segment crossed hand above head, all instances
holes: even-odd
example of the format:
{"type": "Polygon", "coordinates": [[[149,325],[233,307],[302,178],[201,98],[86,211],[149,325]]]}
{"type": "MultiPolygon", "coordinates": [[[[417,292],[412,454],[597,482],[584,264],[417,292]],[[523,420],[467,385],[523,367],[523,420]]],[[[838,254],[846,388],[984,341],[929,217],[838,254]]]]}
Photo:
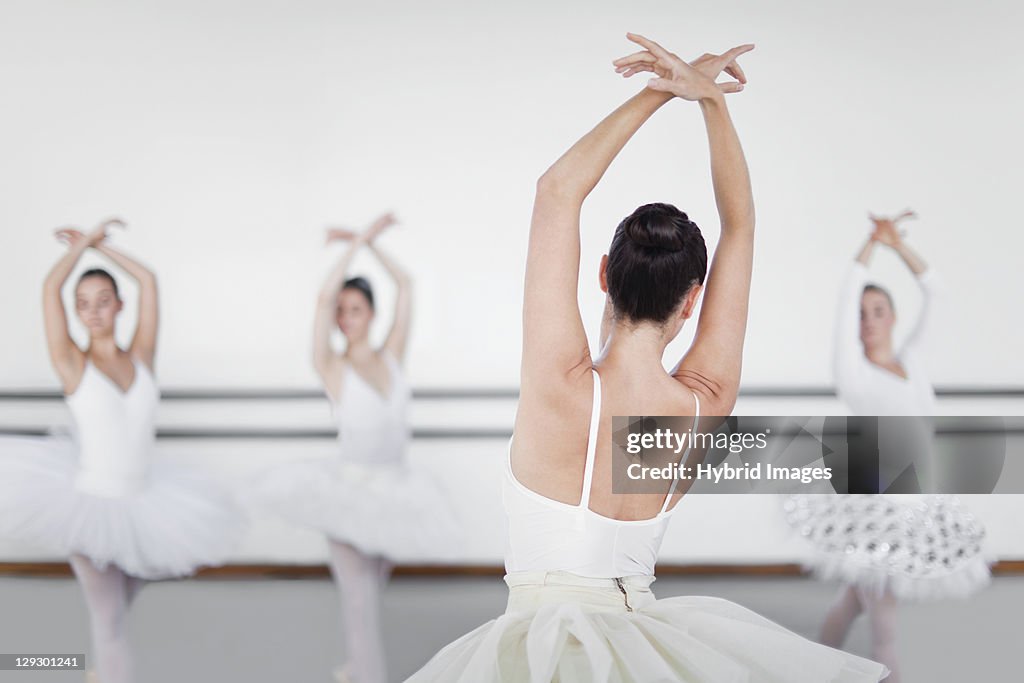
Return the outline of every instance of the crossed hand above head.
{"type": "Polygon", "coordinates": [[[907,231],[898,229],[899,223],[903,221],[917,218],[916,213],[910,210],[906,210],[896,216],[891,218],[878,216],[869,213],[869,217],[873,224],[873,230],[871,239],[887,246],[894,247],[898,246],[901,242],[907,231]]]}
{"type": "Polygon", "coordinates": [[[376,219],[365,232],[361,233],[353,229],[344,227],[328,228],[326,242],[330,243],[334,241],[352,241],[361,240],[370,243],[385,230],[392,226],[397,225],[398,221],[394,214],[389,212],[382,215],[376,219]]]}
{"type": "Polygon", "coordinates": [[[616,72],[628,77],[644,72],[653,73],[656,77],[648,81],[647,88],[669,93],[686,100],[695,101],[719,96],[724,93],[733,93],[742,91],[747,81],[746,75],[737,60],[742,55],[754,49],[753,43],[735,47],[721,54],[706,53],[691,62],[687,62],[655,42],[640,35],[628,33],[627,38],[645,49],[613,61],[616,72]],[[722,71],[735,79],[719,83],[717,80],[722,71]]]}
{"type": "Polygon", "coordinates": [[[128,226],[121,218],[111,218],[100,222],[90,232],[84,232],[73,226],[64,227],[55,231],[55,235],[58,240],[70,247],[75,246],[85,239],[87,246],[95,247],[106,239],[110,228],[119,228],[124,229],[128,226]]]}

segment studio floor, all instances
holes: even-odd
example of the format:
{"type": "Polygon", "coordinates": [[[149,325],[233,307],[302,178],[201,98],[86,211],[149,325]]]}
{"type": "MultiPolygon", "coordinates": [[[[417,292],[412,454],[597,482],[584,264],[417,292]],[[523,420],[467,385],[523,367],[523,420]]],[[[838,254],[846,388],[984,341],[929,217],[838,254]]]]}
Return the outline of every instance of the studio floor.
{"type": "MultiPolygon", "coordinates": [[[[268,683],[272,682],[331,683],[330,669],[342,659],[335,590],[327,579],[209,579],[149,584],[140,594],[128,621],[140,680],[145,683],[218,682],[268,683]]],[[[971,600],[903,606],[899,615],[899,647],[906,683],[950,683],[1021,680],[1019,618],[1024,605],[1024,576],[999,576],[990,588],[971,600]]],[[[398,576],[391,581],[383,596],[383,622],[391,680],[402,681],[447,642],[501,613],[507,590],[499,577],[438,577],[398,576]]],[[[0,577],[0,653],[88,653],[85,607],[75,582],[65,578],[26,578],[0,577]]],[[[823,613],[835,593],[835,587],[804,578],[719,578],[664,576],[653,585],[659,598],[687,594],[713,595],[736,601],[806,636],[814,637],[823,613]]],[[[63,683],[84,680],[81,672],[4,672],[0,672],[0,681],[15,683],[63,683]]],[[[868,636],[863,620],[857,622],[846,647],[857,654],[868,655],[868,636]]]]}

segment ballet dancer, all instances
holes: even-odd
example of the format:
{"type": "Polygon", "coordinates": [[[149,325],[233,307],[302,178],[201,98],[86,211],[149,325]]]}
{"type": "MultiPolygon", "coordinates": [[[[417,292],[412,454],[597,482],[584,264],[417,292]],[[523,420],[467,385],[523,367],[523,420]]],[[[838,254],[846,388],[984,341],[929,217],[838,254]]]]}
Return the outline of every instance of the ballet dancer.
{"type": "Polygon", "coordinates": [[[613,63],[625,77],[651,71],[656,77],[575,144],[538,181],[529,239],[524,298],[521,394],[502,487],[509,528],[505,579],[510,589],[506,612],[444,648],[409,681],[678,681],[878,681],[887,673],[882,665],[810,641],[734,603],[711,597],[656,599],[649,588],[662,535],[683,494],[674,482],[659,494],[612,492],[612,415],[660,415],[730,415],[738,390],[750,285],[754,236],[754,208],[746,163],[725,102],[725,94],[742,91],[747,78],[736,59],[754,48],[749,44],[687,62],[642,36],[627,34],[642,50],[613,63]],[[577,301],[581,206],[630,137],[662,106],[676,98],[700,104],[710,148],[711,173],[722,231],[709,272],[702,233],[687,215],[670,204],[646,204],[620,222],[597,272],[606,299],[597,358],[592,360],[577,301]],[[692,346],[669,374],[663,369],[662,354],[694,311],[707,275],[707,290],[692,346]],[[716,83],[722,71],[736,79],[716,83]]]}
{"type": "MultiPolygon", "coordinates": [[[[840,579],[843,584],[823,623],[820,642],[840,648],[855,618],[866,612],[870,626],[873,657],[892,670],[888,681],[899,683],[901,677],[895,645],[897,604],[903,600],[926,600],[968,596],[988,584],[991,575],[981,547],[985,529],[953,496],[883,496],[865,494],[834,496],[793,496],[784,503],[789,522],[815,546],[815,557],[807,564],[821,579],[840,579]]],[[[837,393],[855,415],[901,416],[896,437],[913,442],[910,448],[883,448],[881,467],[876,475],[882,491],[902,473],[910,472],[909,487],[916,491],[934,491],[932,428],[926,417],[934,414],[935,396],[923,355],[933,329],[938,288],[932,269],[906,243],[898,224],[916,216],[908,210],[893,218],[870,216],[874,228],[853,263],[841,290],[834,343],[834,370],[837,393]],[[922,308],[908,337],[899,348],[892,343],[896,315],[891,293],[867,280],[869,261],[878,244],[892,249],[916,277],[923,296],[922,308]]]]}
{"type": "Polygon", "coordinates": [[[43,307],[49,356],[74,421],[74,438],[0,438],[0,534],[66,554],[84,595],[90,618],[95,670],[88,673],[87,680],[105,683],[129,683],[136,680],[125,625],[127,612],[144,580],[188,576],[199,567],[220,564],[245,528],[244,519],[227,493],[197,472],[154,459],[156,414],[160,395],[154,375],[158,326],[157,280],[151,271],[106,241],[108,228],[125,226],[121,220],[112,218],[86,234],[72,227],[56,231],[68,249],[44,280],[43,307]],[[96,268],[82,272],[75,287],[75,313],[89,335],[83,350],[71,338],[61,292],[83,254],[91,248],[127,273],[139,286],[138,324],[128,349],[120,349],[115,338],[116,319],[124,307],[116,280],[107,270],[96,268]]]}
{"type": "Polygon", "coordinates": [[[337,682],[382,683],[387,677],[379,614],[380,595],[395,560],[422,560],[457,542],[456,520],[439,488],[429,476],[406,467],[405,452],[410,433],[407,412],[412,393],[400,367],[408,342],[412,310],[411,283],[407,273],[376,243],[379,235],[397,222],[391,214],[381,216],[362,234],[345,228],[328,231],[328,242],[348,242],[348,247],[324,282],[318,295],[314,328],[313,361],[338,423],[339,457],[286,463],[269,469],[254,486],[258,502],[296,524],[316,529],[326,534],[331,572],[339,591],[347,663],[333,672],[337,682]],[[353,257],[363,248],[372,252],[394,280],[398,289],[390,330],[383,344],[375,348],[370,339],[370,328],[376,314],[375,294],[366,278],[348,276],[353,257]],[[330,336],[338,328],[347,342],[343,354],[333,351],[330,336]]]}

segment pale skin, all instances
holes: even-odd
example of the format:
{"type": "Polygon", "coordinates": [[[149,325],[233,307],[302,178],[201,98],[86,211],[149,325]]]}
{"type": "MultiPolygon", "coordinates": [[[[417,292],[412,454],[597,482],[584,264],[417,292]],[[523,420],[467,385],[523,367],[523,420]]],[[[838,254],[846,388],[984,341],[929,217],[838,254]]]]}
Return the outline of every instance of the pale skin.
{"type": "Polygon", "coordinates": [[[107,244],[105,240],[109,229],[126,225],[119,219],[108,219],[87,232],[72,228],[62,228],[56,232],[57,238],[68,246],[67,252],[52,268],[44,281],[43,304],[46,339],[51,362],[60,379],[64,393],[69,396],[77,390],[88,362],[105,375],[123,392],[131,387],[135,379],[134,358],[153,371],[159,322],[157,281],[155,275],[138,261],[107,244]],[[81,350],[70,337],[67,314],[61,296],[61,290],[83,254],[91,247],[105,256],[135,280],[139,288],[138,325],[128,350],[120,349],[115,340],[115,320],[124,305],[106,278],[96,276],[85,278],[76,287],[76,314],[90,334],[87,349],[81,350]]]}
{"type": "Polygon", "coordinates": [[[407,273],[374,242],[380,234],[397,223],[393,215],[386,214],[376,219],[363,233],[341,227],[328,230],[327,242],[348,242],[348,247],[325,280],[318,295],[314,327],[313,363],[327,393],[333,401],[338,401],[344,389],[346,367],[350,368],[371,385],[382,396],[390,396],[390,373],[382,353],[387,351],[400,363],[404,357],[409,333],[411,314],[411,281],[407,273]],[[365,295],[356,289],[341,289],[347,278],[352,259],[364,247],[372,252],[396,283],[398,290],[391,328],[381,348],[374,348],[369,341],[369,330],[375,315],[365,295]],[[335,327],[341,330],[347,341],[345,352],[339,354],[331,348],[330,338],[335,327]]]}
{"type": "MultiPolygon", "coordinates": [[[[905,370],[898,361],[893,341],[893,330],[896,320],[895,312],[886,296],[878,291],[867,291],[862,295],[860,321],[860,336],[866,358],[875,365],[904,379],[908,376],[905,370]]],[[[864,265],[868,265],[876,245],[881,244],[894,250],[916,277],[927,271],[927,264],[903,240],[904,233],[899,229],[899,223],[916,217],[915,213],[909,210],[891,218],[881,217],[869,214],[873,227],[872,233],[858,254],[856,260],[864,265]]]]}
{"type": "MultiPolygon", "coordinates": [[[[527,487],[551,499],[574,505],[579,504],[594,385],[591,369],[598,368],[602,382],[602,425],[609,425],[611,415],[694,415],[694,392],[700,397],[702,415],[730,415],[738,392],[753,256],[754,208],[747,165],[725,102],[725,94],[741,91],[748,80],[736,59],[754,47],[745,44],[718,55],[706,54],[689,63],[640,35],[626,34],[642,50],[612,63],[625,78],[648,71],[656,78],[583,137],[544,173],[538,182],[529,238],[524,298],[521,391],[511,455],[513,474],[527,487]],[[670,373],[661,365],[664,351],[694,310],[702,288],[694,285],[665,325],[617,321],[607,301],[599,357],[592,359],[577,299],[580,259],[580,214],[583,203],[627,141],[659,108],[676,98],[700,104],[710,148],[712,181],[722,230],[706,281],[704,301],[693,344],[670,373]],[[736,79],[715,83],[723,72],[736,79]]],[[[611,494],[610,429],[599,431],[590,508],[599,514],[622,520],[649,519],[660,510],[664,495],[611,494]]],[[[599,267],[598,286],[607,294],[604,256],[599,267]]],[[[674,506],[682,493],[676,493],[669,505],[674,506]]]]}

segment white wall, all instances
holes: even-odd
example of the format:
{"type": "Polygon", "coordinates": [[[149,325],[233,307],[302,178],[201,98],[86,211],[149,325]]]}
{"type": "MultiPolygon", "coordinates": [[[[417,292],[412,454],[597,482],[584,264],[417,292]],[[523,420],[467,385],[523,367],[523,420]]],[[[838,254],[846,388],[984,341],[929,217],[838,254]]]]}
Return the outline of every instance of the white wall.
{"type": "MultiPolygon", "coordinates": [[[[641,85],[615,76],[609,61],[631,50],[625,30],[645,32],[686,56],[754,40],[759,47],[746,61],[751,87],[729,100],[749,157],[757,198],[760,231],[745,369],[747,385],[828,385],[828,341],[837,281],[866,229],[865,212],[915,208],[923,218],[911,226],[910,240],[950,283],[945,335],[935,341],[935,382],[948,385],[1024,385],[1024,365],[1017,359],[1020,234],[1014,201],[1024,181],[1018,83],[1024,70],[1020,5],[1008,0],[950,7],[921,2],[613,2],[403,3],[189,0],[171,3],[73,2],[5,2],[0,17],[0,173],[2,230],[0,388],[55,386],[44,352],[37,288],[61,250],[49,235],[54,227],[121,214],[132,224],[116,241],[156,267],[164,290],[160,372],[164,386],[313,386],[307,354],[313,295],[335,252],[322,248],[322,228],[331,223],[363,224],[379,211],[394,208],[406,224],[386,241],[416,274],[418,309],[409,367],[416,386],[515,386],[518,366],[520,287],[533,181],[573,140],[641,85]]],[[[669,199],[689,211],[715,242],[716,227],[699,116],[694,106],[676,102],[651,121],[617,162],[586,208],[582,303],[594,332],[601,302],[592,274],[617,220],[641,202],[669,199]]],[[[891,286],[907,319],[917,303],[912,281],[887,253],[877,259],[877,278],[891,286]]]]}

